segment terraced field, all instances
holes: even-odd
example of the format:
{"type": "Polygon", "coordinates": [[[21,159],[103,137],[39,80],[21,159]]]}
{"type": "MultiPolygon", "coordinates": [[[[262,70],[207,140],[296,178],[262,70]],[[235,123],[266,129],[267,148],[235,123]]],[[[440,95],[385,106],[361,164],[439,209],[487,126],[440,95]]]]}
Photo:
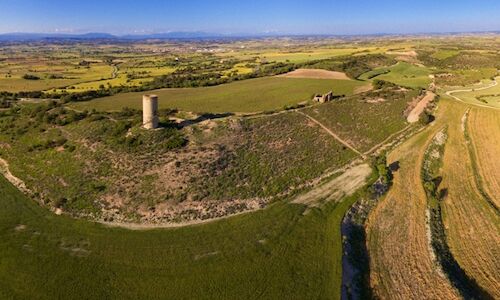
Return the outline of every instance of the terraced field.
{"type": "MultiPolygon", "coordinates": [[[[222,113],[220,112],[255,112],[280,109],[287,105],[294,105],[300,102],[311,100],[313,95],[317,93],[325,93],[331,90],[337,95],[352,95],[356,88],[366,85],[366,83],[350,80],[305,79],[272,77],[263,78],[241,81],[212,87],[194,88],[174,88],[149,91],[158,95],[160,108],[175,108],[186,111],[222,113]]],[[[72,104],[74,108],[80,109],[115,110],[119,110],[125,107],[140,109],[142,105],[142,93],[126,93],[87,102],[72,104]]]]}
{"type": "MultiPolygon", "coordinates": [[[[467,146],[467,142],[461,122],[462,117],[468,108],[460,103],[454,103],[446,109],[450,118],[448,129],[449,139],[443,160],[443,181],[441,185],[448,192],[443,202],[443,210],[447,239],[453,254],[463,269],[495,298],[500,297],[500,276],[498,272],[500,268],[500,217],[498,210],[494,209],[488,201],[488,198],[497,198],[499,194],[485,195],[481,193],[482,186],[479,186],[476,177],[481,177],[480,183],[484,181],[489,182],[492,177],[483,178],[483,174],[474,172],[473,165],[467,146]]],[[[486,133],[496,125],[483,128],[474,127],[475,139],[478,143],[473,146],[478,150],[488,146],[499,142],[490,138],[486,140],[479,138],[477,134],[478,129],[486,133]]],[[[498,127],[490,133],[498,135],[498,127]]]]}

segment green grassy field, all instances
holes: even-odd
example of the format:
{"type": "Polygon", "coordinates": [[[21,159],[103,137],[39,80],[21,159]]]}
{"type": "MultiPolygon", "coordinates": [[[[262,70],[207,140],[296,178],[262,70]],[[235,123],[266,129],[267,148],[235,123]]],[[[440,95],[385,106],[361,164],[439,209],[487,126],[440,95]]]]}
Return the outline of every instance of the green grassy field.
{"type": "Polygon", "coordinates": [[[431,57],[441,60],[449,58],[455,56],[461,52],[457,50],[448,50],[442,49],[444,50],[440,50],[432,54],[431,57]]]}
{"type": "Polygon", "coordinates": [[[359,78],[363,80],[372,79],[379,79],[391,82],[403,86],[413,88],[427,88],[431,81],[429,77],[431,73],[428,69],[424,67],[420,67],[404,62],[400,62],[394,66],[383,68],[379,68],[372,71],[365,73],[359,78]]]}
{"type": "Polygon", "coordinates": [[[315,208],[305,215],[303,206],[279,202],[264,210],[202,225],[172,229],[159,229],[147,231],[130,231],[53,215],[25,197],[1,176],[0,179],[0,231],[2,238],[0,242],[0,299],[158,299],[163,298],[196,299],[340,299],[341,249],[340,224],[343,215],[356,197],[348,198],[337,204],[330,204],[320,209],[315,208]]]}
{"type": "MultiPolygon", "coordinates": [[[[500,84],[495,85],[490,88],[479,90],[475,90],[468,92],[462,92],[454,93],[453,95],[468,103],[475,104],[488,105],[494,107],[500,108],[500,84]]],[[[496,80],[499,81],[500,77],[497,77],[496,80]]],[[[470,88],[474,88],[474,86],[470,86],[470,88]]]]}
{"type": "MultiPolygon", "coordinates": [[[[292,105],[312,99],[313,94],[322,93],[333,90],[335,95],[351,95],[356,88],[366,84],[358,81],[317,79],[304,79],[268,77],[241,81],[213,87],[153,90],[147,93],[156,94],[160,97],[159,108],[175,108],[186,111],[203,112],[255,112],[280,109],[287,105],[292,105]]],[[[70,104],[77,109],[95,109],[105,111],[120,110],[125,107],[140,109],[142,105],[142,93],[127,93],[85,102],[70,104]]]]}

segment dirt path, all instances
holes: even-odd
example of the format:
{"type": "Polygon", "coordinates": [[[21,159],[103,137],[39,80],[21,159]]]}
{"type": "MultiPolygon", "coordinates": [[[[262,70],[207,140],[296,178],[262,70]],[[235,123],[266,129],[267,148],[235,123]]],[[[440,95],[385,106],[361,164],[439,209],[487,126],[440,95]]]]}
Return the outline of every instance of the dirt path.
{"type": "Polygon", "coordinates": [[[456,96],[452,94],[463,92],[481,91],[484,90],[489,89],[498,85],[498,82],[496,78],[495,78],[494,82],[491,84],[487,86],[479,88],[473,89],[460,89],[456,90],[448,91],[444,94],[451,97],[456,100],[466,104],[493,109],[500,110],[500,108],[482,104],[469,102],[463,100],[457,96],[456,96]]]}
{"type": "Polygon", "coordinates": [[[309,115],[301,111],[296,111],[299,113],[305,116],[318,125],[334,138],[345,146],[353,151],[365,159],[367,158],[365,154],[362,153],[355,148],[346,141],[342,139],[327,127],[317,120],[309,115]]]}
{"type": "Polygon", "coordinates": [[[414,123],[418,121],[420,116],[429,103],[433,101],[436,95],[432,92],[431,91],[427,91],[426,95],[421,99],[415,107],[410,113],[407,118],[408,123],[414,123]]]}
{"type": "Polygon", "coordinates": [[[0,173],[12,184],[22,192],[26,194],[31,194],[31,191],[27,188],[25,182],[20,179],[12,174],[9,168],[9,165],[7,161],[1,158],[0,159],[0,173]]]}
{"type": "Polygon", "coordinates": [[[113,79],[117,78],[119,69],[118,69],[117,65],[113,65],[112,79],[113,79]]]}
{"type": "Polygon", "coordinates": [[[366,179],[370,174],[372,170],[368,164],[363,164],[352,167],[341,175],[324,184],[323,184],[312,190],[304,194],[297,196],[291,203],[298,203],[313,206],[317,206],[323,202],[336,201],[342,198],[342,197],[351,195],[365,184],[366,179]]]}

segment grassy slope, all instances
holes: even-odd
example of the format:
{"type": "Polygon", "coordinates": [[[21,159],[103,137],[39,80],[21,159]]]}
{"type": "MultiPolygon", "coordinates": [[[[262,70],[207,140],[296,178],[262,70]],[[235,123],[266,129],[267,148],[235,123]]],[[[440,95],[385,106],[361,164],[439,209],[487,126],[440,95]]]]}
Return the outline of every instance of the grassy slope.
{"type": "Polygon", "coordinates": [[[380,103],[371,103],[361,102],[354,98],[337,101],[303,110],[309,115],[315,118],[332,130],[342,138],[349,142],[360,151],[366,151],[384,140],[392,134],[404,128],[407,124],[403,116],[403,112],[407,105],[406,100],[402,96],[396,100],[391,100],[380,103]]]}
{"type": "MultiPolygon", "coordinates": [[[[147,92],[157,94],[160,98],[160,108],[176,108],[187,111],[204,112],[252,112],[279,109],[286,105],[292,105],[303,101],[310,100],[313,94],[326,92],[332,90],[337,94],[352,94],[355,88],[366,84],[358,81],[311,79],[295,79],[287,78],[268,77],[248,80],[212,87],[177,89],[168,89],[156,90],[147,92]]],[[[126,107],[141,109],[142,105],[141,93],[127,93],[80,103],[72,104],[73,107],[80,109],[117,110],[126,107]]]]}
{"type": "Polygon", "coordinates": [[[428,75],[432,73],[427,69],[428,68],[415,66],[411,64],[403,62],[399,62],[399,63],[393,66],[389,67],[376,69],[372,71],[366,73],[361,76],[360,79],[365,80],[374,75],[381,74],[372,78],[373,79],[379,79],[387,81],[392,82],[399,85],[412,88],[426,88],[430,84],[431,80],[428,75]],[[388,73],[382,74],[384,71],[391,71],[388,73]]]}
{"type": "Polygon", "coordinates": [[[355,198],[346,199],[336,206],[332,204],[320,210],[316,208],[303,216],[303,206],[278,203],[264,210],[200,226],[146,231],[134,231],[106,228],[101,225],[73,220],[63,216],[56,216],[39,207],[20,193],[2,177],[0,177],[0,192],[3,196],[0,201],[0,297],[4,298],[71,299],[137,299],[169,297],[179,299],[247,299],[251,298],[324,299],[338,299],[340,294],[341,254],[340,222],[344,213],[355,198]],[[19,224],[26,225],[25,229],[19,229],[19,224]]]}
{"type": "MultiPolygon", "coordinates": [[[[500,84],[487,89],[479,90],[468,92],[464,92],[454,93],[453,95],[458,97],[466,102],[484,105],[486,104],[495,107],[500,108],[500,84]],[[490,97],[483,98],[487,103],[481,101],[476,97],[487,95],[490,97]]],[[[500,82],[500,77],[497,77],[496,80],[500,82]]]]}

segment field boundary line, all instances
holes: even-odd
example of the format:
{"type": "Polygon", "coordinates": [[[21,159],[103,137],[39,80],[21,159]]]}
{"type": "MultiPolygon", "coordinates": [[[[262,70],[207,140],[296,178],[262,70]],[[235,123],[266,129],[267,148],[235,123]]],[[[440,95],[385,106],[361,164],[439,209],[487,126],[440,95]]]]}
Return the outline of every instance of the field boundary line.
{"type": "Polygon", "coordinates": [[[318,125],[323,129],[330,135],[345,146],[347,147],[365,159],[366,159],[366,155],[357,150],[357,149],[344,140],[342,139],[331,130],[316,119],[309,115],[301,111],[296,112],[305,116],[318,125]]]}

